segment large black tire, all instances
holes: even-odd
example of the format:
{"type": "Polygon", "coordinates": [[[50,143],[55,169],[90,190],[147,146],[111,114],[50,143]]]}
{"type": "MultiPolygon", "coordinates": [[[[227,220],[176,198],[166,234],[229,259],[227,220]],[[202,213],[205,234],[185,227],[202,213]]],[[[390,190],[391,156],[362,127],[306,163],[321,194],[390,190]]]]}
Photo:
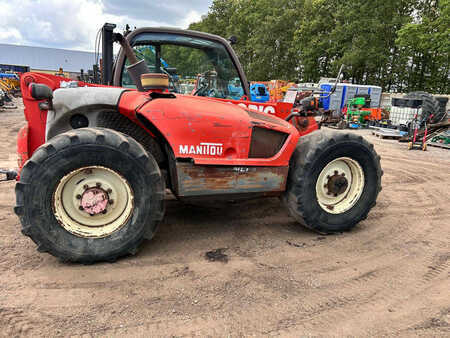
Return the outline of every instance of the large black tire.
{"type": "Polygon", "coordinates": [[[422,91],[418,91],[414,92],[411,92],[406,95],[405,98],[422,100],[422,114],[420,118],[421,125],[426,122],[431,114],[433,115],[430,121],[432,123],[439,123],[445,118],[446,114],[445,110],[443,111],[440,106],[439,101],[430,94],[422,91]]]}
{"type": "Polygon", "coordinates": [[[101,128],[83,128],[58,135],[37,149],[31,158],[22,169],[20,180],[16,186],[16,204],[15,211],[22,223],[22,233],[32,239],[37,244],[39,252],[47,252],[63,260],[88,264],[100,261],[114,261],[119,257],[135,253],[144,238],[151,239],[155,233],[158,223],[164,216],[164,185],[159,168],[154,158],[145,151],[143,147],[132,138],[115,131],[101,128]],[[134,199],[129,216],[117,230],[103,237],[90,238],[71,233],[56,219],[54,211],[54,198],[55,190],[65,176],[81,168],[100,166],[119,174],[125,179],[131,189],[134,199]]]}
{"type": "Polygon", "coordinates": [[[301,138],[291,158],[286,191],[282,198],[290,213],[298,222],[307,227],[321,233],[327,233],[340,232],[352,229],[357,223],[366,218],[369,212],[375,205],[378,194],[381,189],[381,181],[382,171],[380,165],[380,158],[376,153],[372,145],[360,136],[352,134],[340,132],[317,131],[301,138]],[[360,197],[350,209],[339,213],[330,213],[318,203],[318,193],[316,193],[316,184],[323,169],[330,163],[338,158],[349,158],[358,163],[364,174],[364,185],[360,197]]]}

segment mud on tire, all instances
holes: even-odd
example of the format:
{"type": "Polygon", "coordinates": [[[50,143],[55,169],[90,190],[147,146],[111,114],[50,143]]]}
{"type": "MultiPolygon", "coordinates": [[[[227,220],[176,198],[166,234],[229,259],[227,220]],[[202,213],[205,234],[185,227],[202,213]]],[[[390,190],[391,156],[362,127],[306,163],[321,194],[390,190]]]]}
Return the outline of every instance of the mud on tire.
{"type": "MultiPolygon", "coordinates": [[[[378,194],[381,189],[381,181],[382,171],[380,165],[380,158],[374,150],[373,146],[360,136],[352,134],[339,132],[318,131],[302,137],[299,142],[291,158],[290,167],[286,190],[282,198],[290,213],[298,222],[309,228],[322,233],[340,232],[352,229],[357,223],[366,218],[369,212],[375,205],[378,194]],[[331,189],[329,183],[343,183],[339,187],[344,188],[347,179],[348,190],[336,191],[337,200],[342,196],[350,196],[352,180],[348,176],[344,179],[335,172],[336,176],[331,172],[327,176],[325,172],[334,162],[344,167],[347,160],[351,169],[363,172],[360,183],[361,188],[358,194],[354,194],[354,198],[342,207],[342,212],[333,211],[334,206],[325,207],[319,203],[319,191],[323,185],[317,183],[326,176],[325,181],[327,189],[331,189]]],[[[333,184],[333,190],[337,188],[333,184]]],[[[351,172],[348,168],[347,173],[351,172]]]]}
{"type": "Polygon", "coordinates": [[[40,252],[47,252],[65,261],[88,263],[99,261],[113,261],[122,256],[135,253],[144,238],[153,238],[157,225],[164,215],[164,185],[159,168],[154,158],[145,151],[143,147],[132,138],[115,131],[99,128],[83,128],[58,135],[37,149],[22,169],[20,181],[16,186],[16,204],[15,211],[22,223],[22,233],[34,240],[40,252]],[[66,226],[56,220],[54,196],[56,190],[67,175],[80,169],[96,166],[102,167],[118,174],[131,189],[132,207],[130,214],[116,230],[104,236],[84,236],[68,231],[66,226]]]}

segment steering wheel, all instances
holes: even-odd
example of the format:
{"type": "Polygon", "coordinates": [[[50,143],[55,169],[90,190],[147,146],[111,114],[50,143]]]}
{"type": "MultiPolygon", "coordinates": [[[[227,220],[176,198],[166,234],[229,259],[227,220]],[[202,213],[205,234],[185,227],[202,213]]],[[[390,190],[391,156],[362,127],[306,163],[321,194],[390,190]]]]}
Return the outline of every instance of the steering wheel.
{"type": "Polygon", "coordinates": [[[217,90],[218,89],[213,88],[208,91],[208,96],[211,97],[218,97],[219,95],[217,94],[219,94],[217,90]]]}

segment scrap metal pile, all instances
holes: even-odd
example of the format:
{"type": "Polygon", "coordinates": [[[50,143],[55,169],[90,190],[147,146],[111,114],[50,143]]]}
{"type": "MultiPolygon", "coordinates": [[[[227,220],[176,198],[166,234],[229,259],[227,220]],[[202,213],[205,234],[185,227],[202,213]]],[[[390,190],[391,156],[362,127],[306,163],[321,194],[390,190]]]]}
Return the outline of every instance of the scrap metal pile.
{"type": "Polygon", "coordinates": [[[0,109],[6,109],[4,108],[14,109],[18,107],[13,103],[13,97],[20,95],[20,83],[18,75],[13,73],[0,73],[0,109]]]}

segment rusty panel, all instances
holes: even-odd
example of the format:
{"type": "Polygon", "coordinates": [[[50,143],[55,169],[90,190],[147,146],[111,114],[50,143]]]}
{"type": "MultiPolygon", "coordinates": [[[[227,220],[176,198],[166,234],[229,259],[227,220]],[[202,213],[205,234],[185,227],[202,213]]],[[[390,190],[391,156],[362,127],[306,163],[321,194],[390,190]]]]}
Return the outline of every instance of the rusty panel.
{"type": "Polygon", "coordinates": [[[288,167],[249,167],[227,166],[205,166],[182,162],[178,162],[176,166],[178,182],[178,195],[182,197],[185,196],[196,196],[226,194],[235,194],[259,192],[271,192],[284,191],[288,172],[288,167]]]}

